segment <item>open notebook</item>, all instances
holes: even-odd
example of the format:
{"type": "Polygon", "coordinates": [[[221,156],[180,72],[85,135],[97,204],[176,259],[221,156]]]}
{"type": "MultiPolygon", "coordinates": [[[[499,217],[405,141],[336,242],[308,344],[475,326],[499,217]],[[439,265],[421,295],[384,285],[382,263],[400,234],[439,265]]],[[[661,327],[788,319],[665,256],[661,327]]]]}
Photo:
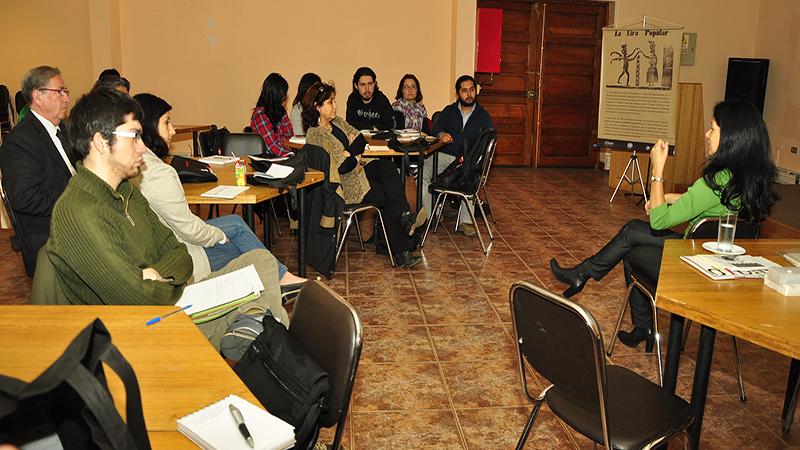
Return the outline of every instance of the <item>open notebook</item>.
{"type": "Polygon", "coordinates": [[[285,450],[293,447],[295,443],[294,427],[247,401],[235,395],[231,395],[198,411],[177,420],[177,429],[200,447],[204,449],[247,450],[251,449],[241,434],[229,409],[231,403],[240,410],[254,443],[254,448],[258,450],[285,450]]]}

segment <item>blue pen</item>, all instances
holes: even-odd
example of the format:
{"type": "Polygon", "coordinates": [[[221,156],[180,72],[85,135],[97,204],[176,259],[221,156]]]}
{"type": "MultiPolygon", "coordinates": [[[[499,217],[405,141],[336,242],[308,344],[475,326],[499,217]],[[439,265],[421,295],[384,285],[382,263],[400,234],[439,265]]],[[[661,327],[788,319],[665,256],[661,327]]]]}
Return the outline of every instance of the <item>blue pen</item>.
{"type": "Polygon", "coordinates": [[[186,310],[192,306],[191,304],[183,307],[179,309],[158,317],[156,317],[146,322],[146,326],[149,326],[155,324],[168,317],[179,312],[186,310]]]}

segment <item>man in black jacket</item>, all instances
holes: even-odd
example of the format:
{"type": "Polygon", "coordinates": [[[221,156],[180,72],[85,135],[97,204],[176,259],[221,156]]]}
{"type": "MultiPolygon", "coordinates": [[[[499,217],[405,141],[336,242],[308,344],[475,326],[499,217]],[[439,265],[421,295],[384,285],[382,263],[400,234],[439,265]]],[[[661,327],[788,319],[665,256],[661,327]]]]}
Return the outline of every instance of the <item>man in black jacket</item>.
{"type": "MultiPolygon", "coordinates": [[[[465,141],[477,139],[484,130],[493,127],[491,119],[488,113],[476,100],[477,96],[476,83],[474,77],[467,75],[462,75],[455,83],[457,101],[445,107],[433,125],[432,135],[439,137],[443,143],[447,144],[439,151],[438,172],[439,174],[458,157],[464,155],[465,141]]],[[[469,213],[462,209],[458,222],[463,233],[469,236],[475,235],[474,225],[470,223],[469,213]]],[[[427,193],[433,173],[432,164],[424,164],[423,183],[423,193],[427,193]]],[[[432,210],[432,199],[430,195],[423,195],[423,204],[430,214],[432,210]]]]}
{"type": "Polygon", "coordinates": [[[377,128],[381,130],[388,130],[394,128],[394,114],[388,98],[379,90],[375,73],[370,67],[359,67],[353,77],[353,91],[348,98],[347,102],[346,121],[358,130],[377,128]]]}
{"type": "Polygon", "coordinates": [[[70,178],[75,172],[75,156],[69,147],[66,132],[61,126],[66,116],[69,100],[69,92],[58,68],[41,66],[28,71],[22,81],[22,93],[31,111],[13,130],[0,149],[0,169],[2,173],[2,183],[16,219],[16,233],[20,242],[26,273],[33,277],[38,251],[49,237],[51,213],[56,201],[63,192],[70,178]]]}

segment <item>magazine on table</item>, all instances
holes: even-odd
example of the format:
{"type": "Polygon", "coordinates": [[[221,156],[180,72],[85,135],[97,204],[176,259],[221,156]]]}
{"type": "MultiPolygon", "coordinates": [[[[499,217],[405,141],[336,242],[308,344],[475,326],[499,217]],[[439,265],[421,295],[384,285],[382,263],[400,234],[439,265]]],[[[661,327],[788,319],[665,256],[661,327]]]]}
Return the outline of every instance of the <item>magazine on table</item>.
{"type": "Polygon", "coordinates": [[[700,272],[713,280],[724,280],[742,278],[763,279],[770,267],[779,267],[781,266],[761,256],[741,255],[733,256],[701,254],[690,256],[681,256],[680,259],[687,263],[700,272]]]}

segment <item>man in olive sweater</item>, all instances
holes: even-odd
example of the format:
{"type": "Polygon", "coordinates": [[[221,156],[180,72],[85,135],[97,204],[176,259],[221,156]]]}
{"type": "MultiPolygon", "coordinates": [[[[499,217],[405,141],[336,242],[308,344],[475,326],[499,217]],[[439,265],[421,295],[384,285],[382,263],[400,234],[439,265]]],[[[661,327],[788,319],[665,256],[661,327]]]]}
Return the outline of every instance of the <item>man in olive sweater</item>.
{"type": "MultiPolygon", "coordinates": [[[[138,174],[147,149],[141,141],[141,109],[132,97],[110,90],[99,90],[82,97],[71,111],[70,138],[74,149],[84,160],[77,163],[77,172],[54,207],[51,226],[51,234],[46,247],[46,255],[54,266],[58,283],[69,304],[148,305],[174,305],[192,276],[193,265],[185,246],[176,239],[173,232],[162,224],[141,193],[129,180],[138,174]]],[[[241,313],[254,306],[270,310],[283,324],[288,324],[288,316],[281,305],[275,260],[254,250],[234,260],[222,269],[211,274],[210,278],[253,264],[265,287],[260,298],[241,307],[241,313]]],[[[199,326],[216,348],[228,325],[237,314],[233,312],[199,326]]]]}

